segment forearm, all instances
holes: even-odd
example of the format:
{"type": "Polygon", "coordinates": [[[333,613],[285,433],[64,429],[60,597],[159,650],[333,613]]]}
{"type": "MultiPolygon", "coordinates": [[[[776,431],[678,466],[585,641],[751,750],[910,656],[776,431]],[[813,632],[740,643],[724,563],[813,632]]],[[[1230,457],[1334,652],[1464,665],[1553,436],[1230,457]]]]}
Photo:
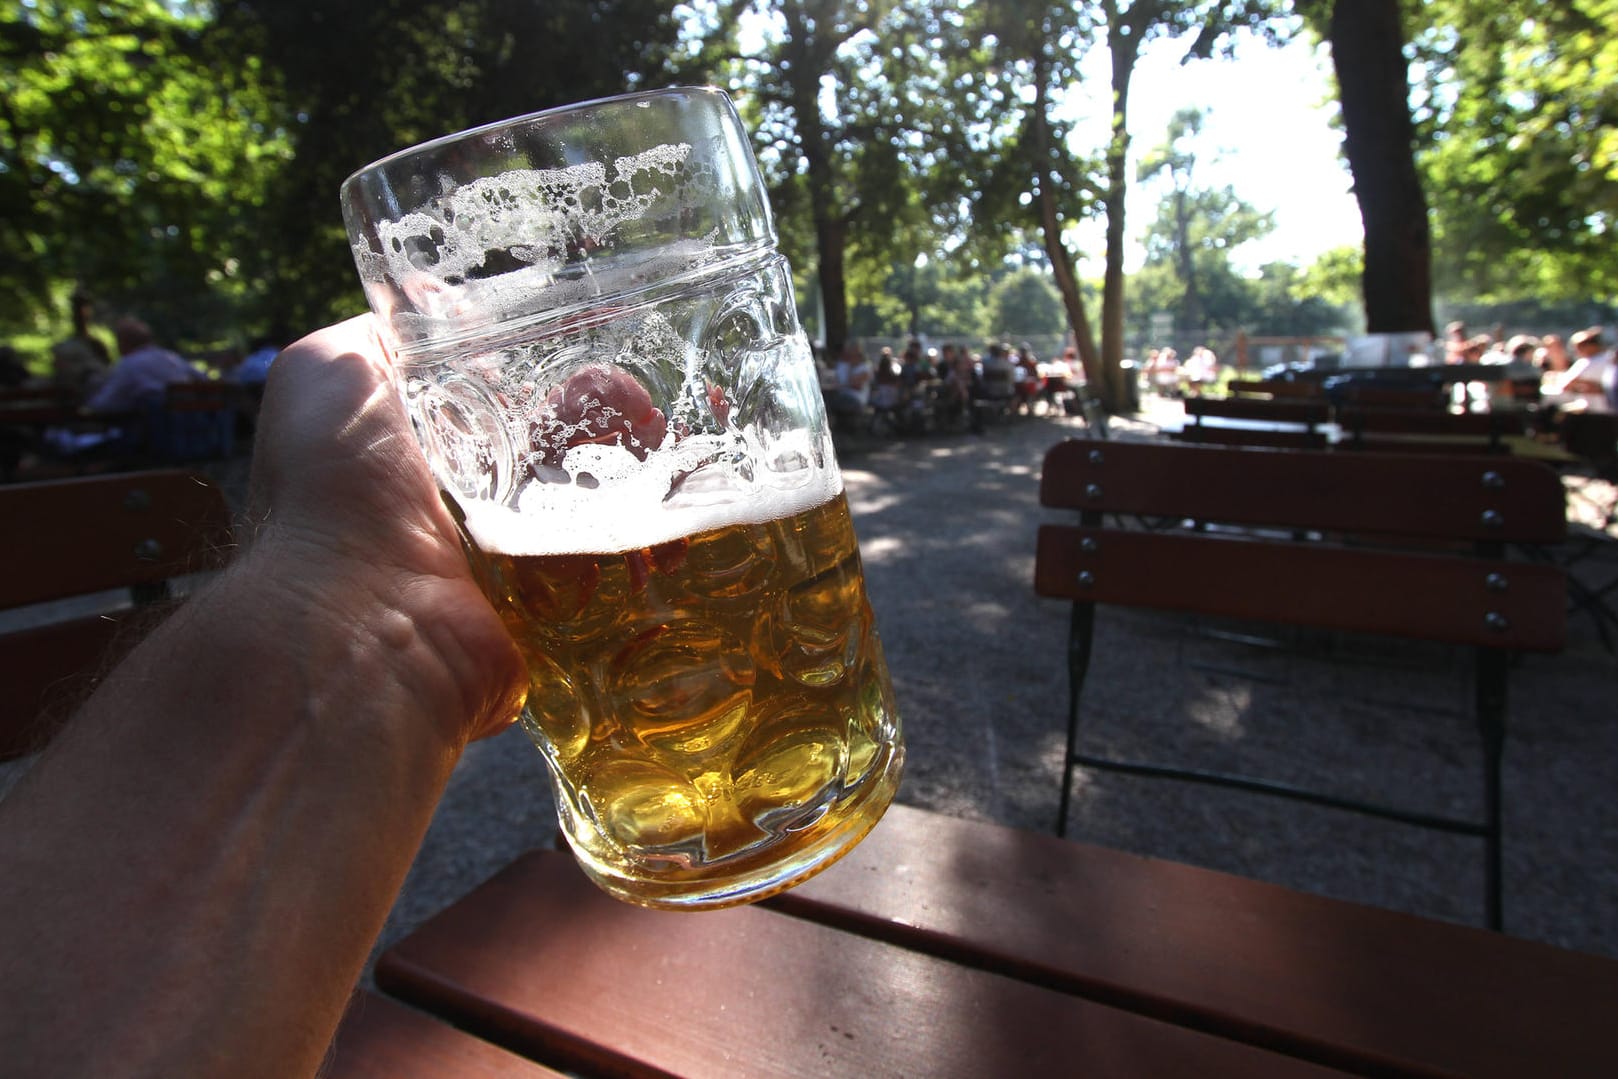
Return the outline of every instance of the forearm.
{"type": "Polygon", "coordinates": [[[0,1055],[22,1075],[311,1075],[420,841],[470,724],[467,706],[433,676],[441,657],[419,637],[394,596],[374,582],[302,581],[297,559],[267,543],[254,550],[147,639],[109,679],[0,811],[0,1055]]]}

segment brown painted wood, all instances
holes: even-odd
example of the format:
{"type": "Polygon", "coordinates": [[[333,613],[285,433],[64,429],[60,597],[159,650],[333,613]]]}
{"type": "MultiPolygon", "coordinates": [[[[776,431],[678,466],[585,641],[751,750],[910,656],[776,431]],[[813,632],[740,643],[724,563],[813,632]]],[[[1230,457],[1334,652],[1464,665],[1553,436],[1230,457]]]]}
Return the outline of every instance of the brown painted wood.
{"type": "Polygon", "coordinates": [[[1566,578],[1560,567],[1470,557],[1343,547],[1328,543],[1274,542],[1190,532],[1151,532],[1045,525],[1038,532],[1035,591],[1047,597],[1149,607],[1207,615],[1508,649],[1558,652],[1565,644],[1566,578]]]}
{"type": "Polygon", "coordinates": [[[1319,399],[1325,397],[1322,383],[1302,380],[1237,380],[1227,382],[1226,390],[1233,396],[1290,399],[1319,399]]]}
{"type": "Polygon", "coordinates": [[[0,516],[7,524],[0,536],[0,563],[9,569],[0,582],[0,609],[167,579],[220,566],[229,557],[231,514],[218,488],[204,477],[175,469],[0,486],[0,516]]]}
{"type": "Polygon", "coordinates": [[[1566,534],[1564,492],[1557,474],[1541,463],[1502,457],[1276,451],[1154,443],[1100,442],[1074,439],[1060,443],[1047,452],[1041,482],[1041,503],[1051,507],[1125,514],[1182,516],[1204,521],[1305,528],[1337,533],[1377,533],[1483,542],[1556,543],[1566,534]]]}
{"type": "Polygon", "coordinates": [[[1525,430],[1526,417],[1523,411],[1498,411],[1483,413],[1456,413],[1435,410],[1344,406],[1337,411],[1336,418],[1347,436],[1365,433],[1449,436],[1484,436],[1497,437],[1512,434],[1520,434],[1525,430]]]}
{"type": "Polygon", "coordinates": [[[1005,972],[1040,985],[1093,998],[1359,1072],[1487,1076],[1607,1076],[1618,1074],[1618,1042],[1611,1023],[1618,997],[1618,962],[1474,929],[1305,894],[1257,881],[1033,833],[895,806],[867,839],[836,866],[768,904],[796,915],[1005,972]]]}
{"type": "Polygon", "coordinates": [[[1189,398],[1184,403],[1186,417],[1191,419],[1212,418],[1299,424],[1317,424],[1327,422],[1330,416],[1330,406],[1325,400],[1295,399],[1272,399],[1237,397],[1224,399],[1214,398],[1189,398]]]}
{"type": "Polygon", "coordinates": [[[1323,450],[1328,447],[1328,439],[1323,432],[1298,429],[1278,430],[1262,428],[1190,424],[1170,435],[1173,440],[1197,444],[1224,445],[1285,449],[1304,449],[1323,450]]]}
{"type": "Polygon", "coordinates": [[[1422,387],[1397,387],[1350,383],[1338,390],[1337,395],[1343,403],[1375,407],[1445,411],[1450,405],[1450,387],[1442,382],[1422,387]]]}
{"type": "Polygon", "coordinates": [[[444,1022],[374,993],[360,992],[351,1002],[320,1074],[325,1079],[560,1079],[560,1074],[458,1030],[444,1022]]]}
{"type": "Polygon", "coordinates": [[[755,906],[703,913],[657,912],[617,902],[592,886],[567,854],[535,850],[386,952],[376,967],[379,986],[525,1056],[591,1076],[924,1076],[930,1079],[1083,1075],[1116,1076],[1320,1074],[1312,1064],[755,906]]]}
{"type": "MultiPolygon", "coordinates": [[[[180,471],[159,471],[0,486],[0,564],[8,568],[0,578],[0,611],[120,589],[141,588],[145,600],[165,581],[222,566],[231,551],[231,516],[220,490],[205,478],[180,471]]],[[[20,628],[0,632],[0,682],[7,690],[0,698],[0,760],[39,749],[109,665],[128,612],[120,609],[109,615],[59,617],[35,611],[20,628]]],[[[144,611],[140,623],[150,624],[144,611]]]]}

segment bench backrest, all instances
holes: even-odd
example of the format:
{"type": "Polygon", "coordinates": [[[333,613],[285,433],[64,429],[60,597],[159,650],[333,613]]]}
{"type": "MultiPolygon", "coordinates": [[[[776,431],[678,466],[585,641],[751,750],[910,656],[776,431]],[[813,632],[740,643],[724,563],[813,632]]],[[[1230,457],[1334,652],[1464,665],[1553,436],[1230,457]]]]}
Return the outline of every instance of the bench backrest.
{"type": "Polygon", "coordinates": [[[1554,651],[1563,647],[1566,576],[1557,567],[1474,556],[1508,543],[1551,543],[1566,530],[1560,480],[1543,464],[1506,458],[1247,450],[1199,446],[1068,441],[1052,449],[1046,457],[1041,490],[1043,505],[1083,511],[1082,525],[1047,524],[1039,529],[1035,587],[1044,596],[1511,649],[1554,651]],[[1105,512],[1198,521],[1203,530],[1120,530],[1100,527],[1105,512]],[[1207,529],[1217,523],[1280,530],[1283,538],[1269,540],[1207,529]],[[1312,533],[1356,542],[1299,542],[1285,536],[1312,533]],[[1432,540],[1465,545],[1464,553],[1432,553],[1432,540]],[[1426,550],[1389,549],[1393,540],[1423,543],[1426,550]]]}
{"type": "Polygon", "coordinates": [[[218,487],[204,477],[167,470],[0,486],[0,562],[7,570],[0,578],[0,682],[7,690],[0,698],[0,759],[37,749],[50,736],[65,710],[82,697],[110,662],[110,653],[131,611],[169,599],[172,579],[218,568],[230,557],[231,514],[218,487]],[[128,590],[127,602],[106,596],[114,606],[89,600],[69,602],[116,590],[128,590]]]}

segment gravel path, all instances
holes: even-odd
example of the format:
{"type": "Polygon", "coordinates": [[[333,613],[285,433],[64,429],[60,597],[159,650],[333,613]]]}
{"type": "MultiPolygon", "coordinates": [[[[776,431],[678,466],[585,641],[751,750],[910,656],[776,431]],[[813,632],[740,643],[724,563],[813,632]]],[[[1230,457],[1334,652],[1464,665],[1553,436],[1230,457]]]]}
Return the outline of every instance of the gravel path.
{"type": "MultiPolygon", "coordinates": [[[[900,801],[946,813],[1046,831],[1054,824],[1065,722],[1067,605],[1034,597],[1031,586],[1040,458],[1051,443],[1085,434],[1077,420],[1039,417],[994,425],[985,436],[940,436],[900,441],[852,440],[840,450],[871,592],[906,728],[908,759],[900,801]]],[[[1476,813],[1478,749],[1469,709],[1469,660],[1460,650],[1388,642],[1333,639],[1334,663],[1225,644],[1194,633],[1182,617],[1104,609],[1086,699],[1087,743],[1115,753],[1243,770],[1452,814],[1476,813]]],[[[1508,933],[1618,958],[1618,661],[1603,650],[1588,617],[1574,617],[1563,654],[1526,657],[1514,668],[1505,780],[1506,845],[1505,914],[1508,933]]],[[[1437,918],[1482,923],[1480,843],[1272,799],[1163,781],[1081,773],[1069,833],[1076,838],[1437,918]]],[[[383,948],[529,848],[553,842],[554,810],[540,757],[516,729],[470,748],[455,774],[381,940],[383,948]]],[[[1113,427],[1117,438],[1153,437],[1153,425],[1124,420],[1113,427]]],[[[1618,557],[1592,570],[1598,583],[1618,576],[1618,557]]],[[[0,794],[20,769],[0,767],[0,794]]]]}
{"type": "MultiPolygon", "coordinates": [[[[1060,439],[1085,434],[1076,420],[1038,417],[992,426],[988,433],[844,445],[841,455],[871,592],[905,724],[909,756],[900,801],[954,815],[1044,831],[1053,827],[1065,730],[1067,605],[1034,597],[1031,586],[1039,468],[1044,450],[1060,439]]],[[[1335,641],[1335,664],[1219,643],[1190,632],[1183,618],[1104,609],[1086,702],[1094,743],[1114,752],[1227,766],[1449,813],[1476,812],[1478,744],[1469,709],[1469,658],[1461,650],[1379,641],[1335,641]],[[1207,665],[1243,669],[1259,678],[1207,672],[1207,665]]],[[[1524,658],[1514,671],[1506,767],[1506,922],[1509,933],[1618,957],[1618,726],[1618,663],[1602,649],[1588,618],[1574,618],[1565,653],[1524,658]]],[[[1081,779],[1069,830],[1077,838],[1438,918],[1482,924],[1480,843],[1262,797],[1160,781],[1094,774],[1081,779]]],[[[389,942],[528,848],[552,842],[552,803],[537,755],[518,731],[473,747],[458,770],[383,939],[389,942]]],[[[1118,438],[1152,437],[1150,424],[1115,424],[1118,438]]]]}

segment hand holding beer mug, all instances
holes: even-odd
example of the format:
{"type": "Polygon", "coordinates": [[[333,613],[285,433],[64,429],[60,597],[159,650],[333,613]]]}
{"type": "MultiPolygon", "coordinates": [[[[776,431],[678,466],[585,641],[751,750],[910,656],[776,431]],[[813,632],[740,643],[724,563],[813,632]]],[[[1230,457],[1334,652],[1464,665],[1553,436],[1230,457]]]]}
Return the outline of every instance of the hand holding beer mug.
{"type": "Polygon", "coordinates": [[[465,540],[475,573],[527,660],[531,685],[522,723],[549,765],[564,833],[585,870],[609,893],[642,905],[690,909],[751,901],[790,886],[828,865],[869,831],[895,795],[904,750],[814,368],[747,138],[726,95],[713,89],[674,89],[586,103],[495,124],[405,150],[359,171],[342,186],[343,210],[356,261],[416,433],[465,540]]]}

